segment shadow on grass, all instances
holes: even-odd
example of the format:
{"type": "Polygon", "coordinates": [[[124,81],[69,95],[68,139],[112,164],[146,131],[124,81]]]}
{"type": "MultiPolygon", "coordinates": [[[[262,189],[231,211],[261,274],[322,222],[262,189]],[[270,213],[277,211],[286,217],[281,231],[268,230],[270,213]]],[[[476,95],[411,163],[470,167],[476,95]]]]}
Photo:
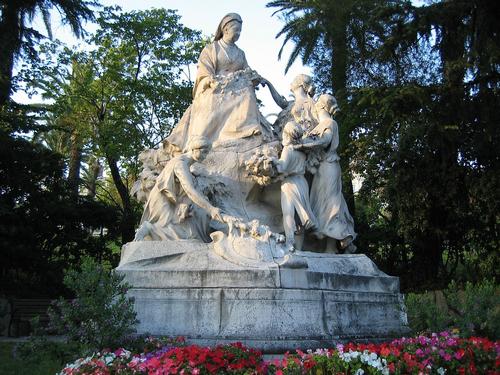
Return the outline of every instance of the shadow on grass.
{"type": "Polygon", "coordinates": [[[24,375],[28,374],[33,375],[53,375],[60,371],[65,364],[61,364],[58,358],[43,357],[39,360],[35,361],[28,361],[18,358],[14,358],[13,354],[13,350],[16,344],[14,343],[0,343],[0,374],[5,375],[24,375]]]}

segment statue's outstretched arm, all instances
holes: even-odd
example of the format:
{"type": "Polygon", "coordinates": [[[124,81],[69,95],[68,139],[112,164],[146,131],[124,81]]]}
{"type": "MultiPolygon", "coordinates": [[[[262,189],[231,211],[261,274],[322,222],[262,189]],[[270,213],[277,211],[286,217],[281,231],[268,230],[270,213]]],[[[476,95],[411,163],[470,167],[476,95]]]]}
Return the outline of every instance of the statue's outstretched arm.
{"type": "Polygon", "coordinates": [[[268,87],[270,91],[271,95],[273,99],[276,103],[279,106],[283,109],[284,109],[288,106],[288,102],[285,97],[279,94],[275,88],[268,80],[263,78],[261,82],[261,84],[268,87]]]}
{"type": "Polygon", "coordinates": [[[194,184],[193,177],[189,169],[189,165],[186,163],[180,163],[175,167],[175,172],[176,176],[180,183],[182,188],[191,201],[201,208],[208,212],[212,218],[221,221],[223,221],[221,214],[219,209],[211,205],[209,201],[196,189],[194,184]]]}

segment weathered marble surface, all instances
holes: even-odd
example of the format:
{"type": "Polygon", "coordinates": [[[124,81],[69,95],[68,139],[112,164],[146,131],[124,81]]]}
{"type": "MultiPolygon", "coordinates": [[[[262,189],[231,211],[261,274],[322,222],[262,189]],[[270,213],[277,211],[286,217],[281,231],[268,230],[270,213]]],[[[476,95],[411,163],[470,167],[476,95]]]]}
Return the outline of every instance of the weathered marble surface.
{"type": "Polygon", "coordinates": [[[214,252],[213,245],[187,240],[183,241],[150,241],[129,243],[123,249],[121,262],[117,270],[125,275],[125,280],[133,286],[129,294],[135,298],[135,307],[140,321],[138,332],[159,335],[184,336],[194,343],[207,344],[241,341],[269,352],[288,350],[298,347],[309,348],[332,345],[336,342],[350,340],[379,339],[405,333],[407,328],[406,316],[397,278],[389,276],[380,271],[371,260],[362,254],[345,255],[298,252],[294,254],[307,260],[307,268],[292,269],[280,264],[283,258],[276,258],[267,262],[260,262],[252,267],[239,265],[223,259],[214,252]]]}

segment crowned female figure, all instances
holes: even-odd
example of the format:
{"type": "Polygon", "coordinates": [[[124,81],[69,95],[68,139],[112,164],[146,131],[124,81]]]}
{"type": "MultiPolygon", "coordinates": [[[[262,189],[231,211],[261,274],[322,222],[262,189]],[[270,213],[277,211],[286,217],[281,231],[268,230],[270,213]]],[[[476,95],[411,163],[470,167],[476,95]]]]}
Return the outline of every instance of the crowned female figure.
{"type": "Polygon", "coordinates": [[[203,136],[216,147],[226,141],[244,138],[263,133],[270,132],[269,125],[259,111],[254,87],[265,80],[249,67],[244,53],[235,43],[241,34],[242,18],[237,13],[228,13],[220,22],[216,32],[214,41],[204,48],[199,58],[197,75],[193,91],[193,103],[166,141],[175,146],[180,150],[184,149],[187,140],[193,136],[203,136]]]}

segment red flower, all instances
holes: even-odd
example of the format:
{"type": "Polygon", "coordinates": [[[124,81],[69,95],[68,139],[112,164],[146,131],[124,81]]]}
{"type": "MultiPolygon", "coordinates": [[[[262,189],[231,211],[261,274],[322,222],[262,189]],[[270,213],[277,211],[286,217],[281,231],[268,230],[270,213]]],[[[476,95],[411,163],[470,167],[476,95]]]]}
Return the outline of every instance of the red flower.
{"type": "Polygon", "coordinates": [[[304,363],[303,365],[305,370],[307,371],[314,367],[316,364],[316,362],[312,359],[307,359],[304,363]]]}
{"type": "Polygon", "coordinates": [[[390,355],[391,354],[391,350],[388,347],[384,346],[383,346],[380,351],[380,355],[386,357],[390,355]]]}
{"type": "Polygon", "coordinates": [[[396,347],[392,347],[391,350],[392,355],[397,356],[395,357],[399,357],[401,353],[399,349],[396,347]]]}
{"type": "Polygon", "coordinates": [[[148,360],[147,364],[147,368],[151,370],[153,370],[160,366],[160,361],[155,357],[154,357],[149,360],[148,360]]]}
{"type": "Polygon", "coordinates": [[[460,360],[465,354],[465,350],[461,348],[460,348],[455,352],[454,357],[458,360],[460,360]]]}

